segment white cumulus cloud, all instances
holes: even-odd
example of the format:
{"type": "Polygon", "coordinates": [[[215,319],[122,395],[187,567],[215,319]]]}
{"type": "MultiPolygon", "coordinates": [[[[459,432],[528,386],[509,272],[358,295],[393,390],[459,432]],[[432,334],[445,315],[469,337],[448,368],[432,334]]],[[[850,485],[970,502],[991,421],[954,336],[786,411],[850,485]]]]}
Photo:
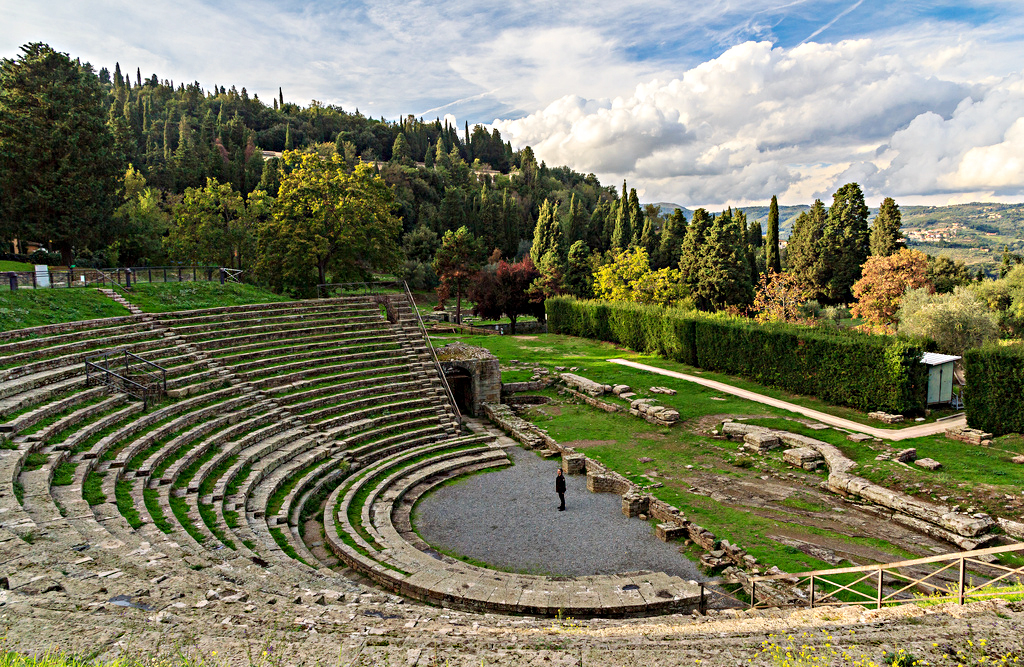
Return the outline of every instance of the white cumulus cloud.
{"type": "Polygon", "coordinates": [[[765,42],[745,42],[669,81],[655,79],[637,86],[630,96],[603,100],[567,95],[538,111],[514,120],[498,119],[492,124],[516,145],[532,145],[539,158],[551,164],[568,164],[580,171],[592,171],[614,183],[624,177],[646,189],[649,199],[666,199],[689,204],[718,204],[762,201],[777,193],[782,200],[806,201],[808,192],[825,199],[841,183],[857,179],[873,199],[904,194],[920,195],[988,191],[998,194],[1024,194],[1024,170],[1020,169],[1024,135],[1024,85],[1019,74],[976,82],[947,80],[926,66],[927,61],[884,49],[870,38],[829,44],[807,43],[786,50],[765,42]]]}

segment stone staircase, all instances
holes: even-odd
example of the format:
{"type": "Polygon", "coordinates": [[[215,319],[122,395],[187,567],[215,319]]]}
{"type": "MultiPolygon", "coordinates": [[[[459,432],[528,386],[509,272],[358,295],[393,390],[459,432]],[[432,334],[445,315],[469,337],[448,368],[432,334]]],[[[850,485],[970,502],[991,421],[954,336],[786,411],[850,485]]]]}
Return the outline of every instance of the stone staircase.
{"type": "Polygon", "coordinates": [[[123,306],[133,315],[140,315],[143,313],[142,309],[130,302],[119,293],[112,289],[108,288],[99,288],[99,292],[123,306]]]}

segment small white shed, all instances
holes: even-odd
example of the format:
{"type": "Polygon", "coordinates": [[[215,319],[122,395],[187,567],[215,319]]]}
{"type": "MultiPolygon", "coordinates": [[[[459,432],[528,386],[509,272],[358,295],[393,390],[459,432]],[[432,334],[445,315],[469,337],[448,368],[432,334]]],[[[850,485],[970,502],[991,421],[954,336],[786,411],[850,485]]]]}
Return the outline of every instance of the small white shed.
{"type": "Polygon", "coordinates": [[[929,367],[927,398],[927,405],[949,403],[953,400],[953,387],[956,362],[960,360],[961,356],[948,355],[936,353],[924,353],[920,362],[929,367]]]}

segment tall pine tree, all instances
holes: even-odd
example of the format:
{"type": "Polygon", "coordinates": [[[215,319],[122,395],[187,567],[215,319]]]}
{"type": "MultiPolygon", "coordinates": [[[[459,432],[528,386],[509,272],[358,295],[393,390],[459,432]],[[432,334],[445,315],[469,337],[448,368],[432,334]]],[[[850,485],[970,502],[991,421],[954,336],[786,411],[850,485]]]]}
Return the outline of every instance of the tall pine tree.
{"type": "Polygon", "coordinates": [[[868,210],[861,188],[857,183],[850,183],[841,187],[833,196],[833,204],[829,209],[823,241],[823,260],[827,275],[823,297],[830,303],[848,303],[853,299],[852,286],[861,276],[861,267],[869,255],[870,249],[869,243],[868,210]]]}
{"type": "Polygon", "coordinates": [[[530,252],[530,257],[537,257],[538,266],[545,256],[551,253],[560,258],[562,251],[562,236],[561,227],[557,218],[557,206],[552,206],[549,200],[545,200],[542,204],[534,232],[534,236],[530,252]]]}
{"type": "Polygon", "coordinates": [[[827,211],[820,199],[815,201],[810,210],[800,213],[794,223],[787,247],[787,263],[789,270],[814,298],[822,298],[826,278],[822,258],[822,246],[827,216],[827,211]]]}
{"type": "Polygon", "coordinates": [[[611,239],[611,249],[617,251],[625,250],[632,244],[633,232],[630,225],[631,219],[625,181],[623,181],[622,195],[619,201],[615,219],[615,224],[611,239]]]}
{"type": "Polygon", "coordinates": [[[687,227],[687,222],[682,210],[677,208],[668,218],[662,228],[657,251],[653,256],[651,268],[658,269],[677,266],[682,250],[682,245],[685,238],[687,227]]]}

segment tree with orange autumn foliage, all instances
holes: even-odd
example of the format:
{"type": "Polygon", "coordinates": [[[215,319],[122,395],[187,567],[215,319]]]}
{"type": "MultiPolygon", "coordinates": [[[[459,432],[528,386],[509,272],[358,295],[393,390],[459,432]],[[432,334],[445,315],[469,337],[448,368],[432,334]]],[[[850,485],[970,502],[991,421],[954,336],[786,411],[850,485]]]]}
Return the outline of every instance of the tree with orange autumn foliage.
{"type": "Polygon", "coordinates": [[[853,286],[852,292],[857,301],[851,310],[854,317],[863,318],[874,324],[889,326],[895,324],[903,296],[909,290],[926,287],[934,291],[927,277],[928,265],[928,256],[919,251],[904,248],[889,256],[870,256],[862,267],[862,277],[853,286]]]}

